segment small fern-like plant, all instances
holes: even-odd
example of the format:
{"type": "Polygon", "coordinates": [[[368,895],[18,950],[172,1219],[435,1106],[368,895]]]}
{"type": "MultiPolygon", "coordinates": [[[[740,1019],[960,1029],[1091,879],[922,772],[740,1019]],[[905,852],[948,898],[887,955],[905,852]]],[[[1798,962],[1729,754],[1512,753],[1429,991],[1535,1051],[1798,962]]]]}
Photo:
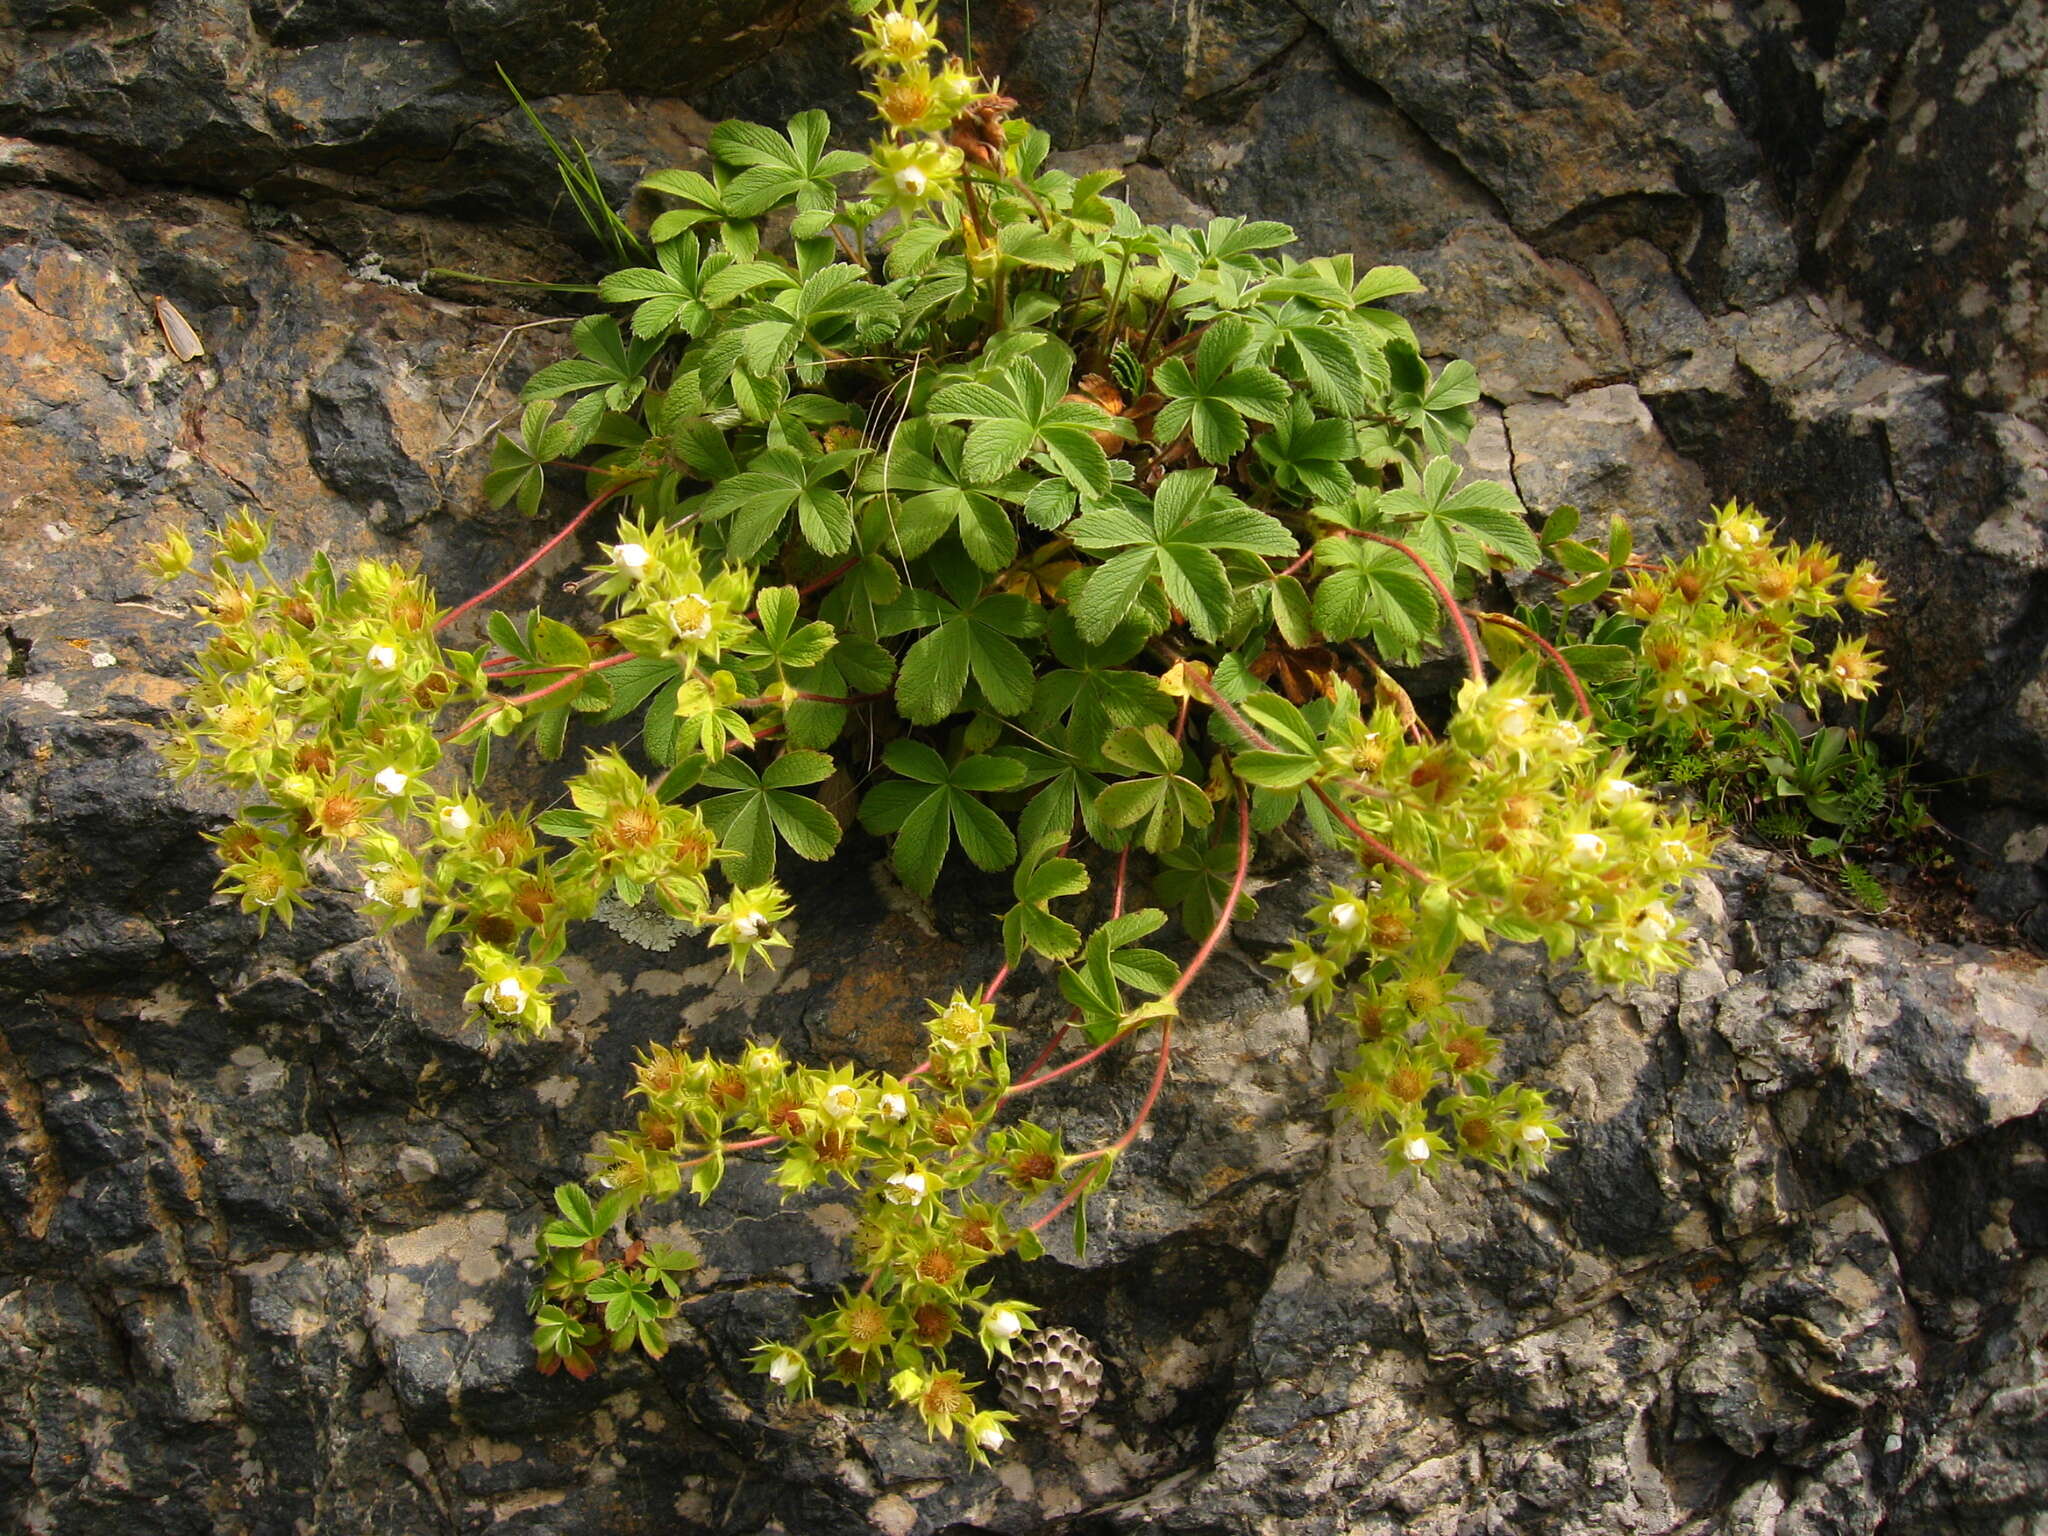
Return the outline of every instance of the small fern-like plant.
{"type": "Polygon", "coordinates": [[[1464,362],[1431,369],[1390,299],[1419,287],[1405,269],[1289,256],[1286,226],[1221,217],[1198,229],[1150,227],[1110,193],[1116,175],[1052,170],[1047,140],[940,44],[928,6],[908,2],[857,29],[882,129],[867,153],[829,148],[824,114],[716,129],[709,170],[657,173],[650,262],[611,273],[568,358],[536,373],[487,477],[490,499],[537,515],[551,483],[581,482],[581,508],[500,582],[452,606],[391,562],[272,575],[263,525],[238,516],[202,562],[182,534],[156,552],[165,578],[199,568],[211,625],[178,758],[243,793],[250,807],[219,836],[224,889],[259,922],[291,919],[317,869],[351,867],[369,914],[460,945],[476,1014],[495,1029],[545,1032],[571,926],[600,908],[699,933],[741,970],[787,947],[780,861],[830,856],[842,830],[813,787],[864,762],[838,753],[852,726],[886,742],[857,812],[920,894],[955,856],[1012,878],[998,975],[931,1007],[928,1056],[894,1075],[793,1060],[765,1041],[728,1060],[655,1045],[638,1067],[637,1115],[542,1231],[534,1339],[542,1369],[588,1374],[605,1352],[662,1351],[694,1257],[636,1236],[648,1207],[688,1191],[709,1200],[734,1155],[773,1156],[783,1190],[844,1185],[858,1205],[853,1245],[867,1280],[755,1363],[793,1395],[825,1379],[894,1395],[978,1459],[1003,1445],[1008,1415],[978,1402],[957,1355],[1004,1356],[1035,1318],[976,1276],[998,1254],[1036,1255],[1041,1233],[1109,1179],[1163,1092],[1187,989],[1243,914],[1254,845],[1285,825],[1354,865],[1271,962],[1293,1000],[1351,1021],[1358,1048],[1332,1099],[1377,1130],[1390,1168],[1420,1179],[1454,1158],[1512,1171],[1540,1168],[1565,1137],[1541,1091],[1499,1079],[1500,1042],[1461,1012],[1455,963],[1470,946],[1534,943],[1614,984],[1683,963],[1679,889],[1707,860],[1710,832],[1643,793],[1618,743],[1646,736],[1704,752],[1715,721],[1763,718],[1786,696],[1867,693],[1876,665],[1855,639],[1813,662],[1809,626],[1883,597],[1868,569],[1842,577],[1822,551],[1779,545],[1750,509],[1720,510],[1700,551],[1667,568],[1636,559],[1622,523],[1587,545],[1567,509],[1534,528],[1511,490],[1456,465],[1480,386],[1464,362]],[[1018,1112],[1029,1095],[1113,1052],[1152,1052],[1148,1092],[1119,1137],[1080,1149],[1018,1112]],[[588,752],[561,808],[536,817],[488,798],[497,742],[562,754],[575,724],[638,721],[636,749],[588,752]],[[554,549],[596,538],[582,593],[601,610],[589,628],[493,605],[554,549]],[[1053,968],[1070,1016],[1020,1071],[999,1008],[1006,978],[1026,963],[1053,968]],[[1444,631],[1467,678],[1430,722],[1388,671],[1435,650],[1444,631]],[[1500,613],[1479,605],[1505,572],[1561,566],[1561,602],[1500,613]],[[1112,916],[1083,933],[1072,899],[1095,888],[1112,916]],[[1186,945],[1149,947],[1177,915],[1186,945]]]}

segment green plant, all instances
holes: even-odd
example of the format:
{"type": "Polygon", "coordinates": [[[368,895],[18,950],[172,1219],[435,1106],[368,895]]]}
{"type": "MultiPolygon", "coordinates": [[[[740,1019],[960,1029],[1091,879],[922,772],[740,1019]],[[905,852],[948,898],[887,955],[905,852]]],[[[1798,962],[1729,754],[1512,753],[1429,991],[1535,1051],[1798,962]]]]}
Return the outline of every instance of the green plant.
{"type": "MultiPolygon", "coordinates": [[[[582,508],[502,581],[446,610],[418,577],[384,561],[275,576],[260,523],[230,521],[203,568],[212,625],[180,754],[251,801],[220,839],[225,886],[257,920],[290,919],[318,861],[352,860],[378,922],[460,942],[477,1013],[496,1028],[545,1031],[569,926],[607,901],[699,930],[741,970],[787,946],[778,860],[829,856],[840,825],[813,796],[855,720],[887,744],[858,809],[912,889],[929,894],[951,855],[1013,875],[1003,969],[981,990],[932,1005],[928,1058],[896,1076],[794,1062],[764,1041],[730,1062],[655,1045],[638,1068],[638,1120],[609,1140],[596,1199],[569,1185],[541,1236],[535,1341],[543,1369],[588,1373],[605,1350],[661,1352],[690,1258],[632,1236],[644,1206],[689,1191],[708,1200],[734,1154],[770,1152],[790,1193],[833,1182],[853,1191],[864,1285],[815,1318],[805,1340],[763,1343],[756,1366],[793,1394],[822,1378],[895,1395],[979,1458],[1007,1436],[950,1352],[1003,1356],[1034,1321],[975,1274],[1069,1212],[1084,1242],[1087,1203],[1140,1133],[1166,1081],[1183,997],[1241,913],[1256,839],[1285,825],[1356,862],[1359,880],[1329,889],[1273,964],[1294,999],[1352,1022],[1359,1045],[1333,1101],[1378,1130],[1388,1166],[1420,1178],[1454,1157],[1513,1171],[1540,1167],[1565,1138],[1540,1091],[1499,1078],[1500,1042],[1461,1013],[1455,962],[1467,946],[1531,942],[1611,983],[1639,980],[1684,961],[1676,892],[1707,860],[1709,830],[1646,796],[1617,744],[1761,717],[1784,692],[1862,694],[1876,664],[1845,640],[1824,670],[1803,663],[1808,623],[1882,591],[1725,508],[1702,552],[1667,569],[1635,560],[1619,522],[1595,552],[1560,513],[1538,535],[1508,487],[1462,477],[1448,452],[1470,430],[1478,380],[1462,362],[1432,371],[1388,299],[1419,286],[1406,270],[1286,256],[1287,227],[1224,217],[1201,229],[1148,227],[1108,192],[1116,176],[1050,169],[1047,140],[938,45],[930,10],[856,8],[884,136],[867,155],[827,149],[823,114],[715,130],[710,174],[659,172],[647,185],[678,202],[648,230],[653,260],[608,275],[568,357],[529,380],[520,423],[495,446],[487,493],[534,514],[553,476],[582,479],[582,508]],[[1120,1137],[1080,1151],[1015,1111],[1019,1099],[1143,1038],[1155,1047],[1148,1092],[1120,1137]],[[512,737],[558,757],[575,722],[640,722],[637,755],[595,750],[568,780],[568,806],[534,816],[484,799],[494,743],[512,737]],[[593,629],[488,606],[581,529],[601,532],[581,592],[602,611],[593,629]],[[1019,1072],[996,1008],[1007,977],[1026,962],[1053,966],[1071,1017],[1019,1072]],[[1448,624],[1468,677],[1431,723],[1382,666],[1421,658],[1448,624]],[[1539,566],[1549,549],[1568,572],[1561,609],[1467,613],[1500,572],[1539,566]],[[1132,900],[1148,872],[1195,947],[1185,962],[1148,944],[1172,919],[1132,900]],[[1095,888],[1113,914],[1084,935],[1070,901],[1095,888]],[[489,640],[464,650],[447,637],[474,615],[489,640]],[[1619,613],[1581,619],[1622,578],[1619,613]]],[[[166,577],[197,559],[181,536],[159,553],[166,577]]]]}

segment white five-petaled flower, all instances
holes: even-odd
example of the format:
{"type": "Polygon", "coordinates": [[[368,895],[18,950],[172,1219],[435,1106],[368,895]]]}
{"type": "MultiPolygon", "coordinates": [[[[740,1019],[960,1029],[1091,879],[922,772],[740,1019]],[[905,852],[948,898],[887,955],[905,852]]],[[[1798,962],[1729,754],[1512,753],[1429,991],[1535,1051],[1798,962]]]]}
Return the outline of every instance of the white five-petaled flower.
{"type": "Polygon", "coordinates": [[[408,776],[396,766],[387,766],[375,775],[373,781],[376,787],[387,796],[396,796],[404,793],[409,782],[408,776]]]}
{"type": "Polygon", "coordinates": [[[1674,687],[1663,692],[1661,699],[1664,708],[1671,713],[1682,713],[1691,703],[1689,692],[1682,688],[1674,687]]]}
{"type": "Polygon", "coordinates": [[[770,1380],[778,1386],[787,1386],[801,1375],[804,1365],[801,1357],[791,1350],[783,1350],[774,1357],[769,1366],[768,1373],[770,1380]]]}
{"type": "Polygon", "coordinates": [[[877,1102],[877,1111],[885,1120],[900,1121],[908,1116],[908,1101],[902,1093],[891,1091],[881,1095],[877,1102]]]}
{"type": "Polygon", "coordinates": [[[473,817],[461,803],[452,802],[441,807],[437,813],[437,819],[444,833],[451,835],[460,835],[468,831],[473,824],[473,817]]]}
{"type": "Polygon", "coordinates": [[[891,1175],[885,1182],[884,1195],[890,1203],[906,1205],[920,1203],[928,1192],[928,1182],[924,1174],[913,1169],[891,1175]]]}
{"type": "Polygon", "coordinates": [[[375,671],[388,673],[397,669],[400,659],[397,649],[391,644],[381,642],[370,646],[366,658],[367,664],[375,671]]]}
{"type": "Polygon", "coordinates": [[[1319,963],[1311,957],[1298,962],[1290,968],[1289,976],[1295,987],[1307,989],[1316,986],[1322,978],[1319,963]]]}
{"type": "Polygon", "coordinates": [[[1341,933],[1349,933],[1357,929],[1363,921],[1363,912],[1357,903],[1348,900],[1337,903],[1331,907],[1328,916],[1331,927],[1341,933]]]}
{"type": "Polygon", "coordinates": [[[977,1433],[977,1442],[983,1450],[993,1452],[1002,1448],[1006,1441],[1005,1433],[999,1424],[991,1423],[982,1427],[977,1433]]]}
{"type": "Polygon", "coordinates": [[[764,914],[750,912],[739,915],[732,921],[732,928],[735,936],[745,943],[759,942],[770,931],[772,924],[764,914]]]}
{"type": "Polygon", "coordinates": [[[1023,1321],[1019,1314],[1007,1307],[998,1307],[988,1314],[985,1324],[988,1334],[999,1339],[1012,1339],[1022,1331],[1023,1321]]]}
{"type": "Polygon", "coordinates": [[[1584,732],[1575,721],[1558,721],[1552,730],[1552,738],[1559,745],[1568,749],[1580,746],[1584,740],[1584,732]]]}
{"type": "Polygon", "coordinates": [[[1574,834],[1570,840],[1570,861],[1582,867],[1594,865],[1604,859],[1607,853],[1607,841],[1598,834],[1589,831],[1574,834]]]}
{"type": "Polygon", "coordinates": [[[626,542],[616,546],[614,550],[615,562],[626,572],[636,576],[642,573],[650,562],[651,556],[645,546],[636,542],[626,542]]]}
{"type": "Polygon", "coordinates": [[[680,639],[694,641],[707,639],[712,635],[715,625],[715,616],[710,600],[700,593],[690,593],[674,600],[668,607],[669,623],[680,639]]]}
{"type": "Polygon", "coordinates": [[[1431,1150],[1428,1140],[1420,1135],[1406,1139],[1401,1149],[1403,1157],[1412,1164],[1426,1163],[1430,1158],[1431,1150]]]}
{"type": "Polygon", "coordinates": [[[860,1102],[858,1090],[847,1084],[832,1084],[826,1088],[821,1099],[822,1109],[834,1119],[845,1119],[858,1111],[860,1102]]]}
{"type": "Polygon", "coordinates": [[[899,192],[908,197],[922,198],[929,188],[929,178],[923,170],[913,165],[905,165],[893,173],[893,180],[899,192]]]}
{"type": "Polygon", "coordinates": [[[528,1000],[527,989],[516,976],[505,976],[492,985],[487,995],[490,1006],[501,1015],[515,1015],[524,1011],[528,1000]]]}
{"type": "Polygon", "coordinates": [[[1542,1125],[1533,1123],[1522,1125],[1520,1136],[1525,1145],[1538,1150],[1548,1146],[1550,1139],[1549,1134],[1542,1125]]]}

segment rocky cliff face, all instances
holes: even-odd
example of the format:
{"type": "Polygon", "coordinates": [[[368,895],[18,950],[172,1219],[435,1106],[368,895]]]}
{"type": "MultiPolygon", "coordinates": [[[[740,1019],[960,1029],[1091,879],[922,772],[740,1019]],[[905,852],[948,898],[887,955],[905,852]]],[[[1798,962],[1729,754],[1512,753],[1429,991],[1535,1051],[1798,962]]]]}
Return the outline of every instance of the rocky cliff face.
{"type": "MultiPolygon", "coordinates": [[[[1922,944],[1853,919],[1743,849],[1696,895],[1700,964],[1659,991],[1605,996],[1506,953],[1473,979],[1526,1074],[1560,1089],[1576,1144],[1533,1184],[1458,1175],[1406,1192],[1319,1105],[1340,1044],[1235,966],[1200,997],[1161,1110],[1098,1216],[1091,1250],[1038,1264],[1016,1286],[1102,1345],[1109,1391],[1090,1417],[972,1475],[887,1411],[768,1407],[740,1358],[847,1276],[834,1204],[779,1205],[756,1172],[676,1220],[707,1259],[669,1358],[570,1384],[530,1370],[522,1268],[547,1190],[615,1117],[634,1050],[686,1030],[700,1047],[771,1033],[804,1053],[903,1068],[920,999],[990,970],[988,935],[879,900],[860,849],[809,877],[791,968],[738,987],[686,947],[652,954],[592,925],[560,1039],[505,1049],[463,1025],[444,961],[380,943],[335,894],[269,940],[209,899],[215,803],[164,780],[155,754],[193,637],[132,561],[170,523],[265,507],[295,548],[410,549],[450,591],[506,566],[529,532],[481,513],[479,451],[561,322],[430,267],[545,279],[580,269],[544,154],[493,80],[495,62],[591,148],[621,197],[646,166],[691,163],[711,117],[851,103],[841,41],[812,4],[335,0],[16,0],[0,52],[0,321],[0,948],[0,1515],[28,1532],[748,1532],[1999,1532],[2037,1530],[2047,1481],[2048,978],[2026,957],[1922,944]],[[192,320],[208,353],[180,364],[156,328],[158,297],[192,320]]],[[[1567,500],[1680,536],[1712,496],[1738,495],[1897,574],[1907,596],[1883,637],[1900,680],[1888,725],[1973,781],[1959,800],[1992,900],[2039,935],[2048,820],[2048,411],[2043,405],[2048,18],[2039,4],[1442,1],[1042,0],[976,7],[977,43],[1076,160],[1121,166],[1155,215],[1253,211],[1293,221],[1311,246],[1409,263],[1431,284],[1414,315],[1432,348],[1473,358],[1493,393],[1473,450],[1539,506],[1567,500]]],[[[1141,1061],[1058,1107],[1071,1139],[1120,1122],[1146,1084],[1141,1061]]],[[[1015,1022],[1043,1031],[1053,1006],[1026,991],[1015,1022]]]]}

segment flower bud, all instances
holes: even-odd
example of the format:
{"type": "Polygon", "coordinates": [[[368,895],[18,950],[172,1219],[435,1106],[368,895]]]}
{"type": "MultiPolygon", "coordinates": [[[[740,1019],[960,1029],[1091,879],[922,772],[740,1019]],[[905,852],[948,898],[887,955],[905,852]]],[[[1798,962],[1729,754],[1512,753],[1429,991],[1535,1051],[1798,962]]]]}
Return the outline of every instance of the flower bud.
{"type": "Polygon", "coordinates": [[[371,669],[378,672],[387,673],[395,671],[401,662],[398,650],[390,643],[380,642],[369,647],[366,657],[366,662],[371,669]]]}
{"type": "Polygon", "coordinates": [[[1023,1330],[1023,1320],[1015,1311],[1007,1307],[998,1307],[988,1314],[984,1326],[989,1334],[998,1339],[1010,1339],[1016,1337],[1023,1330]]]}
{"type": "Polygon", "coordinates": [[[1596,833],[1588,831],[1574,834],[1569,842],[1569,856],[1571,864],[1583,868],[1597,864],[1605,859],[1608,850],[1606,840],[1596,833]]]}
{"type": "Polygon", "coordinates": [[[443,833],[450,836],[459,836],[467,832],[473,824],[473,817],[460,802],[452,802],[439,808],[437,815],[437,821],[443,833]]]}
{"type": "Polygon", "coordinates": [[[626,542],[616,546],[613,551],[615,561],[626,573],[638,576],[644,571],[652,558],[645,546],[636,542],[626,542]]]}
{"type": "Polygon", "coordinates": [[[408,776],[395,766],[387,766],[374,776],[373,782],[377,789],[388,796],[397,796],[405,792],[409,782],[408,776]]]}
{"type": "Polygon", "coordinates": [[[1427,1138],[1420,1136],[1414,1136],[1404,1141],[1401,1149],[1402,1155],[1409,1163],[1417,1165],[1428,1162],[1431,1156],[1431,1148],[1427,1138]]]}

